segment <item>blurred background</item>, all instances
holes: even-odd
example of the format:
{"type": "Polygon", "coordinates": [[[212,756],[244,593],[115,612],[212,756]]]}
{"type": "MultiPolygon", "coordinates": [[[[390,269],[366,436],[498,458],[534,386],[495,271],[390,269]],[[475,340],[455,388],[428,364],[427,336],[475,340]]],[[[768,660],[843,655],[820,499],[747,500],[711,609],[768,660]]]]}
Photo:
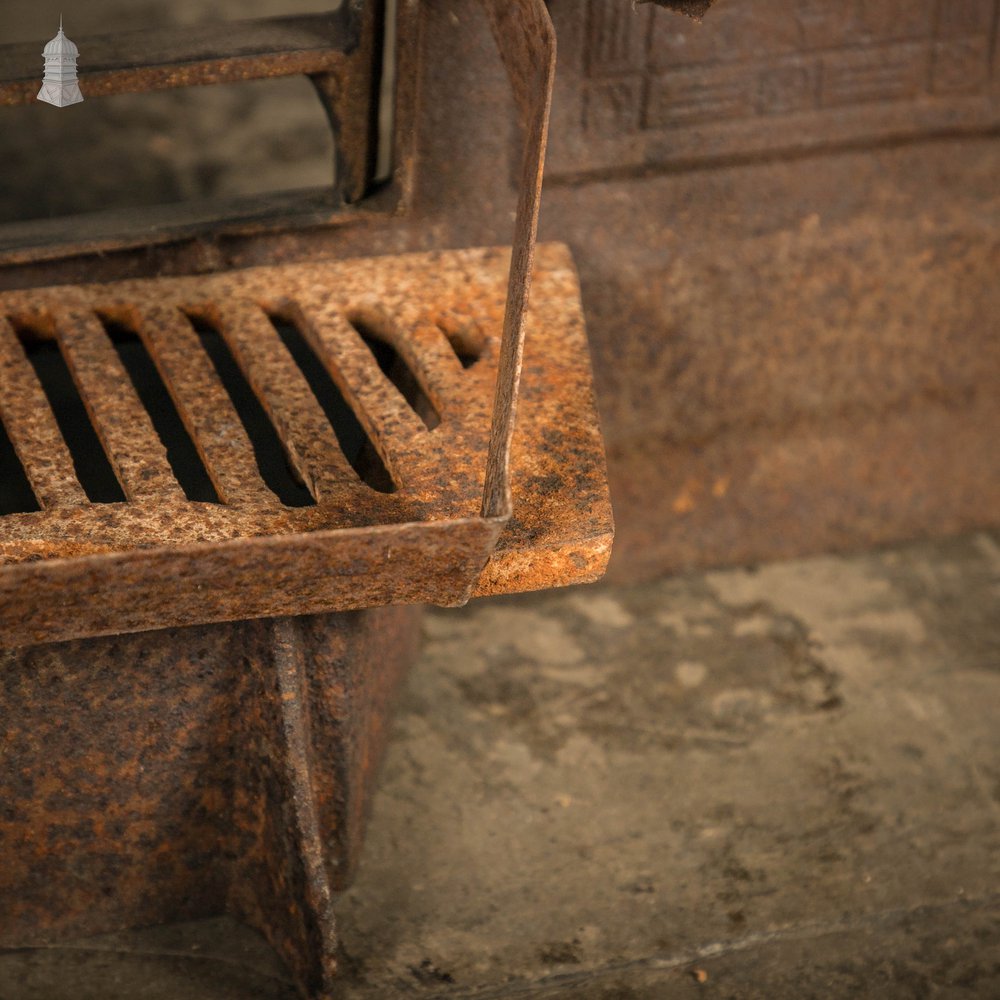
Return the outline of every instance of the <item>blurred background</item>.
{"type": "MultiPolygon", "coordinates": [[[[143,205],[167,204],[204,198],[250,195],[329,184],[334,173],[331,131],[311,83],[301,76],[109,97],[58,110],[41,104],[0,108],[0,223],[143,205]]],[[[337,0],[305,0],[301,4],[274,0],[223,0],[209,5],[192,0],[177,2],[92,2],[76,4],[6,0],[0,9],[0,43],[32,42],[38,44],[40,73],[42,45],[56,33],[62,13],[66,35],[72,39],[89,35],[293,13],[321,13],[339,7],[337,0]]]]}

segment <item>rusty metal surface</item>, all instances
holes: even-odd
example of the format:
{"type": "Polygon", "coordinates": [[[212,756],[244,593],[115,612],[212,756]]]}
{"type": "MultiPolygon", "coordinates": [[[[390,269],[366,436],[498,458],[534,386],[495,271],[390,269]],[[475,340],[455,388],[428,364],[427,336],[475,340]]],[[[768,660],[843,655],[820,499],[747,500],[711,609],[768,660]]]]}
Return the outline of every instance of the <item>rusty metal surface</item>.
{"type": "Polygon", "coordinates": [[[797,154],[852,145],[996,128],[1000,123],[1000,77],[993,71],[1000,42],[992,30],[997,9],[994,0],[974,0],[936,14],[933,3],[789,4],[783,0],[749,0],[715,7],[700,25],[647,6],[633,11],[611,0],[594,2],[590,21],[581,20],[573,4],[558,4],[552,12],[565,57],[560,65],[548,178],[568,183],[591,177],[627,178],[640,173],[687,170],[736,159],[797,154]]]}
{"type": "MultiPolygon", "coordinates": [[[[619,579],[863,545],[996,523],[1000,476],[996,436],[1000,297],[994,280],[1000,225],[997,71],[993,1],[941,7],[937,21],[927,20],[932,4],[718,3],[697,26],[668,12],[605,0],[588,3],[551,2],[560,47],[541,229],[542,237],[566,239],[579,268],[618,525],[611,575],[619,579]],[[705,75],[691,101],[692,119],[666,122],[650,113],[650,94],[670,95],[669,82],[693,78],[696,65],[705,75]],[[757,84],[793,70],[813,74],[828,65],[840,99],[789,84],[767,91],[757,84]],[[743,100],[769,94],[811,101],[801,108],[743,100]],[[722,101],[723,84],[734,79],[741,100],[722,101]],[[913,68],[935,65],[939,83],[913,68]]],[[[425,157],[437,165],[451,148],[475,149],[475,161],[452,157],[427,198],[443,212],[449,187],[468,192],[491,181],[490,159],[501,155],[505,140],[448,121],[447,109],[426,112],[425,157]]],[[[432,18],[429,83],[439,103],[459,89],[486,119],[498,78],[481,80],[482,41],[462,66],[440,66],[441,53],[457,46],[448,8],[432,18]]],[[[475,232],[502,224],[502,204],[467,227],[475,232]]]]}
{"type": "MultiPolygon", "coordinates": [[[[995,3],[972,0],[961,5],[735,2],[715,8],[696,35],[674,38],[691,23],[623,0],[551,0],[550,9],[560,31],[561,70],[553,113],[543,237],[567,241],[579,266],[623,539],[616,568],[619,578],[995,523],[1000,481],[996,385],[1000,364],[992,319],[1000,308],[994,276],[999,250],[995,3]],[[833,91],[796,85],[818,70],[833,91]]],[[[51,252],[48,263],[6,255],[0,282],[9,289],[160,273],[218,272],[257,265],[505,242],[516,200],[517,131],[496,126],[508,114],[509,90],[485,23],[461,0],[418,5],[399,96],[404,110],[397,181],[399,216],[354,213],[344,225],[277,231],[254,219],[240,229],[214,227],[137,254],[112,241],[51,252]]],[[[546,362],[544,339],[528,329],[519,420],[512,444],[513,513],[473,594],[595,576],[607,555],[610,525],[586,361],[574,350],[571,367],[546,362]],[[557,376],[571,411],[546,387],[557,376]]],[[[261,860],[246,884],[265,885],[258,903],[242,901],[237,912],[260,922],[278,907],[280,878],[304,900],[272,938],[294,965],[297,948],[281,941],[311,939],[314,983],[330,970],[322,914],[326,897],[313,835],[327,805],[289,811],[276,793],[269,814],[255,813],[261,831],[296,830],[295,865],[279,878],[261,860]]],[[[530,323],[552,309],[574,343],[583,337],[575,277],[565,258],[550,268],[542,251],[530,323]]],[[[270,647],[293,704],[300,671],[296,640],[279,630],[270,647]]],[[[57,496],[74,485],[58,455],[39,472],[57,496]]],[[[294,565],[321,580],[330,560],[318,550],[312,563],[296,552],[294,565]]],[[[274,715],[274,702],[262,731],[279,719],[301,735],[302,714],[274,715]]],[[[35,672],[62,659],[48,646],[30,663],[35,672]]],[[[79,659],[92,644],[147,641],[139,636],[69,645],[79,659]]],[[[248,583],[271,570],[263,549],[260,564],[246,567],[248,583]]],[[[497,270],[493,320],[499,328],[503,284],[497,270]]],[[[201,547],[203,555],[246,543],[239,538],[201,547]]],[[[45,599],[50,626],[60,617],[52,594],[45,599]]],[[[276,578],[276,590],[297,585],[292,571],[276,578]]],[[[335,700],[322,732],[336,734],[335,700]]],[[[32,433],[51,444],[52,428],[38,425],[32,433]]],[[[60,789],[38,786],[56,808],[60,789]]],[[[272,780],[260,770],[254,788],[262,791],[272,780]]],[[[414,17],[418,4],[401,4],[401,17],[414,17]]],[[[269,623],[255,623],[250,635],[269,634],[269,623]]]]}
{"type": "MultiPolygon", "coordinates": [[[[58,341],[128,502],[87,503],[44,395],[8,319],[0,327],[0,415],[43,509],[0,517],[0,620],[6,645],[212,621],[417,602],[456,604],[466,601],[506,519],[479,517],[487,455],[489,418],[505,306],[510,253],[496,249],[349,262],[251,269],[218,276],[32,290],[0,296],[0,313],[37,336],[58,341]],[[133,329],[153,357],[198,449],[220,503],[190,502],[180,491],[157,438],[97,316],[133,329]],[[269,414],[294,468],[317,502],[312,506],[286,508],[262,481],[251,440],[191,326],[191,314],[210,318],[269,414]],[[395,482],[396,492],[378,493],[349,466],[327,420],[268,317],[280,315],[295,323],[325,364],[395,482]],[[430,431],[384,373],[348,318],[392,344],[422,385],[442,420],[430,431]],[[479,361],[464,370],[447,334],[481,345],[479,361]]],[[[576,277],[566,249],[548,245],[540,250],[527,382],[529,397],[513,477],[528,513],[522,529],[506,538],[478,592],[536,588],[598,577],[608,557],[611,523],[576,277]]]]}
{"type": "MultiPolygon", "coordinates": [[[[553,422],[522,435],[537,449],[538,462],[522,447],[520,469],[532,507],[556,518],[546,525],[533,512],[518,520],[480,586],[475,583],[511,513],[510,465],[552,84],[555,44],[545,7],[533,2],[494,4],[484,4],[522,119],[518,197],[512,255],[483,252],[248,269],[204,277],[14,291],[0,298],[5,365],[0,413],[37,498],[47,497],[39,513],[11,513],[3,519],[2,622],[7,642],[22,643],[171,625],[408,602],[462,603],[472,594],[594,579],[607,563],[611,525],[598,437],[586,424],[595,424],[584,338],[570,258],[555,248],[548,252],[542,295],[546,319],[533,366],[535,409],[553,422]],[[46,410],[13,328],[58,342],[128,503],[81,504],[78,493],[63,503],[52,492],[63,482],[73,491],[72,459],[58,440],[35,441],[46,410]],[[160,442],[124,383],[98,319],[131,329],[149,350],[205,466],[220,504],[185,503],[171,479],[160,442]],[[296,474],[311,490],[315,504],[295,511],[280,505],[261,480],[249,441],[190,324],[194,316],[215,326],[267,411],[296,474]],[[271,324],[274,316],[299,327],[357,416],[392,480],[392,496],[373,491],[349,469],[300,374],[294,370],[271,324]],[[400,353],[442,419],[430,432],[380,374],[351,324],[363,322],[400,353]],[[440,324],[484,344],[484,357],[474,371],[463,372],[440,324]],[[546,457],[559,439],[573,468],[559,469],[546,457]],[[485,403],[492,394],[492,432],[484,447],[485,403]],[[537,545],[540,556],[520,563],[517,556],[537,545]]],[[[341,144],[364,160],[372,135],[348,131],[341,144]]],[[[380,36],[374,4],[362,19],[370,46],[380,36]]]]}
{"type": "Polygon", "coordinates": [[[340,198],[347,204],[357,203],[370,193],[375,181],[379,138],[379,86],[385,42],[384,5],[360,0],[346,0],[334,15],[346,21],[356,39],[349,47],[344,64],[309,74],[335,135],[335,184],[340,198]]]}
{"type": "MultiPolygon", "coordinates": [[[[620,531],[612,569],[617,578],[868,544],[995,523],[1000,473],[990,398],[998,367],[994,317],[1000,312],[995,270],[1000,213],[995,184],[1000,161],[994,0],[954,5],[747,0],[714,5],[701,24],[628,0],[551,0],[560,51],[549,147],[541,238],[567,242],[579,269],[620,531]],[[695,82],[694,121],[663,114],[676,80],[695,82]],[[829,69],[829,94],[793,83],[829,69]],[[740,100],[719,101],[735,78],[740,100]]],[[[168,243],[164,225],[142,253],[87,241],[83,223],[78,253],[50,246],[48,261],[3,255],[0,288],[218,269],[270,262],[501,243],[509,239],[517,163],[513,128],[496,127],[508,114],[509,89],[486,23],[459,0],[431,4],[401,4],[405,64],[400,81],[396,216],[356,210],[333,231],[317,211],[304,229],[247,217],[240,228],[208,220],[194,239],[192,225],[168,243]]]]}
{"type": "Polygon", "coordinates": [[[417,609],[393,608],[296,619],[197,627],[0,652],[0,738],[5,752],[0,778],[0,947],[34,947],[69,937],[227,912],[263,932],[307,995],[326,993],[335,973],[337,940],[330,910],[331,893],[345,884],[358,855],[375,767],[381,754],[392,695],[417,646],[419,615],[417,609]]]}
{"type": "Polygon", "coordinates": [[[510,481],[510,453],[514,430],[523,356],[527,310],[532,279],[555,64],[555,39],[552,23],[543,4],[510,4],[497,0],[484,0],[484,7],[510,80],[524,136],[507,298],[497,372],[487,466],[481,511],[483,517],[510,516],[512,505],[510,481]]]}
{"type": "MultiPolygon", "coordinates": [[[[551,26],[541,0],[505,4],[485,3],[525,124],[513,248],[382,256],[308,263],[280,263],[203,275],[32,287],[0,294],[0,421],[38,508],[0,517],[0,608],[4,773],[0,780],[0,852],[15,859],[0,872],[0,898],[17,900],[0,914],[0,945],[23,946],[126,926],[229,911],[264,931],[307,995],[328,994],[337,965],[330,895],[351,877],[392,692],[413,650],[415,613],[409,609],[343,610],[391,603],[462,602],[472,594],[528,589],[597,578],[608,560],[612,526],[576,272],[565,246],[535,246],[554,52],[551,26]],[[122,333],[144,351],[201,463],[213,501],[195,495],[145,388],[121,352],[122,333]],[[275,434],[305,504],[288,505],[268,479],[247,411],[204,336],[215,335],[275,434]],[[67,412],[36,360],[41,349],[56,350],[82,409],[73,418],[89,425],[123,500],[95,495],[87,458],[70,439],[67,412]],[[326,374],[359,424],[369,475],[347,445],[316,380],[315,365],[326,374]],[[282,327],[292,328],[315,363],[310,370],[282,327]]],[[[366,192],[373,167],[372,70],[381,31],[373,4],[367,5],[352,74],[314,80],[344,147],[347,198],[366,192]]],[[[394,188],[407,196],[412,171],[405,134],[394,188]]],[[[187,81],[217,72],[210,60],[187,81]]],[[[410,127],[403,97],[400,133],[410,127]]]]}
{"type": "Polygon", "coordinates": [[[574,270],[553,271],[549,262],[550,244],[539,245],[532,302],[529,312],[517,423],[511,446],[512,515],[473,590],[473,596],[489,596],[599,579],[608,565],[615,531],[603,441],[593,383],[583,312],[577,295],[578,279],[574,270]],[[579,348],[575,355],[566,354],[556,363],[547,357],[542,341],[549,324],[561,324],[579,348]],[[560,389],[554,393],[549,384],[556,377],[560,389]]]}
{"type": "MultiPolygon", "coordinates": [[[[227,911],[265,932],[306,995],[328,995],[337,969],[331,894],[346,883],[357,855],[392,691],[414,649],[416,613],[408,609],[344,610],[393,603],[461,603],[471,595],[595,579],[608,561],[612,523],[576,274],[565,246],[535,247],[554,53],[551,26],[541,0],[485,4],[525,125],[513,250],[475,250],[262,266],[207,275],[37,287],[0,294],[0,421],[38,508],[0,516],[0,698],[3,708],[0,832],[0,946],[31,947],[64,937],[227,911]],[[263,412],[306,504],[286,504],[266,474],[251,419],[207,334],[211,333],[263,412]],[[211,501],[195,493],[145,384],[125,361],[123,337],[143,350],[201,464],[211,501]],[[99,496],[69,418],[89,424],[121,497],[99,496]],[[331,379],[367,442],[350,455],[315,368],[331,379]],[[37,358],[54,349],[82,409],[70,418],[37,358]]],[[[371,5],[345,117],[337,110],[345,76],[316,81],[346,150],[348,198],[366,191],[372,167],[371,66],[380,32],[371,5]]],[[[219,69],[210,60],[189,72],[206,83],[219,69]]],[[[153,74],[132,84],[155,87],[168,78],[153,74]]]]}

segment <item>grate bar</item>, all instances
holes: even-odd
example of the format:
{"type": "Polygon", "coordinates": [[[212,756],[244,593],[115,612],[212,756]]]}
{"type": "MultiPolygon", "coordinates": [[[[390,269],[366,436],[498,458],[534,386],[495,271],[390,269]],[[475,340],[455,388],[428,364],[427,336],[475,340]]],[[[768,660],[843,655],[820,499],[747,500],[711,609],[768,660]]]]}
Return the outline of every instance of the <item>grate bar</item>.
{"type": "Polygon", "coordinates": [[[240,418],[189,320],[177,307],[149,305],[122,319],[128,325],[132,325],[145,342],[159,369],[201,457],[221,501],[225,504],[251,503],[265,508],[277,505],[277,499],[262,480],[252,444],[240,418]]]}
{"type": "Polygon", "coordinates": [[[372,326],[377,327],[393,345],[412,370],[419,373],[432,400],[441,412],[442,420],[447,419],[449,402],[467,395],[468,382],[464,370],[442,331],[429,319],[425,307],[408,301],[380,306],[373,311],[372,326]]]}
{"type": "Polygon", "coordinates": [[[318,502],[325,502],[346,497],[361,487],[358,476],[344,456],[329,422],[299,368],[295,365],[271,321],[262,308],[250,300],[227,299],[222,306],[209,306],[204,313],[225,339],[244,374],[262,403],[285,447],[290,461],[318,502]]]}
{"type": "Polygon", "coordinates": [[[400,483],[410,481],[426,463],[431,449],[427,442],[427,429],[399,391],[382,372],[367,346],[342,312],[329,308],[320,311],[306,306],[301,312],[303,329],[326,364],[329,372],[383,458],[391,475],[400,483]]]}
{"type": "Polygon", "coordinates": [[[88,498],[77,479],[72,457],[60,431],[47,398],[12,325],[5,317],[0,316],[0,415],[38,501],[43,508],[89,504],[88,498]]]}
{"type": "Polygon", "coordinates": [[[184,500],[184,494],[174,475],[167,458],[166,449],[133,387],[132,383],[97,316],[90,310],[57,310],[53,312],[57,336],[64,348],[64,354],[101,441],[129,500],[184,500]]]}

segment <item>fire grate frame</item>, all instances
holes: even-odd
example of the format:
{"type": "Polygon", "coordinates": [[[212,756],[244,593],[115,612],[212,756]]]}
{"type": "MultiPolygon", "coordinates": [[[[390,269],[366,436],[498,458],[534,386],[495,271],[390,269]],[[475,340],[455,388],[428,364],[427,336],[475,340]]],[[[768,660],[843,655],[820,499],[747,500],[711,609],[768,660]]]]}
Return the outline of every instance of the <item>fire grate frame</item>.
{"type": "Polygon", "coordinates": [[[610,548],[610,518],[577,280],[568,249],[555,243],[539,248],[527,389],[529,404],[513,464],[520,502],[545,524],[519,523],[494,553],[509,514],[480,517],[492,396],[498,368],[510,251],[483,249],[253,269],[217,275],[28,290],[0,294],[0,415],[43,509],[0,516],[0,631],[8,645],[199,623],[404,603],[462,604],[473,594],[553,585],[563,573],[582,580],[599,576],[610,548]],[[73,463],[8,317],[58,340],[128,502],[91,504],[75,477],[73,463]],[[166,460],[163,447],[97,315],[113,318],[143,337],[214,483],[220,504],[187,501],[166,460]],[[262,480],[249,437],[185,314],[210,314],[317,503],[304,507],[284,507],[262,480]],[[322,359],[398,484],[395,493],[380,493],[362,481],[345,459],[330,425],[268,316],[293,318],[322,359]],[[391,342],[441,412],[441,424],[430,431],[393,385],[348,320],[361,315],[391,342]],[[560,456],[545,446],[558,437],[574,454],[572,489],[549,468],[560,456]],[[465,369],[445,331],[482,343],[479,361],[465,369]]]}
{"type": "Polygon", "coordinates": [[[536,418],[518,431],[519,516],[512,520],[511,464],[555,56],[555,38],[543,4],[482,0],[512,86],[524,137],[513,250],[472,250],[253,268],[215,274],[30,289],[0,293],[0,415],[42,510],[0,517],[0,633],[8,646],[222,621],[346,610],[402,603],[462,604],[472,596],[596,580],[606,565],[613,530],[576,277],[566,248],[546,248],[531,372],[536,418]],[[128,502],[91,504],[77,481],[69,453],[14,335],[19,324],[57,342],[128,502]],[[189,503],[174,478],[158,437],[111,348],[102,321],[120,324],[141,337],[194,443],[222,504],[189,503]],[[251,443],[190,322],[193,316],[214,323],[269,418],[297,474],[317,503],[285,508],[261,480],[251,443]],[[398,489],[380,494],[359,481],[270,323],[275,316],[297,323],[344,396],[398,489]],[[354,316],[381,329],[444,419],[431,431],[379,369],[349,323],[354,316]],[[483,361],[467,370],[449,344],[445,329],[487,347],[483,361]],[[569,456],[572,476],[552,455],[569,456]]]}

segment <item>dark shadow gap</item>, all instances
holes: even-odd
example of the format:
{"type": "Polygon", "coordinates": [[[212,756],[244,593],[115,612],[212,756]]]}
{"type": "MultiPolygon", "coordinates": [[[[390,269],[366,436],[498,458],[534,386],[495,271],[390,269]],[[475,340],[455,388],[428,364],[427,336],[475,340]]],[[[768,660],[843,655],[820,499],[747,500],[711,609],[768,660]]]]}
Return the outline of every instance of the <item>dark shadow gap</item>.
{"type": "Polygon", "coordinates": [[[24,468],[10,439],[2,420],[0,420],[0,516],[9,514],[35,512],[41,509],[32,489],[24,468]]]}
{"type": "Polygon", "coordinates": [[[348,319],[375,359],[380,369],[399,391],[413,411],[420,417],[429,431],[440,425],[440,415],[414,373],[392,344],[381,337],[379,333],[358,316],[353,316],[348,319]]]}
{"type": "Polygon", "coordinates": [[[296,508],[314,506],[317,502],[292,465],[282,441],[262,404],[240,368],[224,337],[208,320],[198,314],[187,314],[223,385],[227,392],[252,444],[257,464],[263,480],[284,506],[296,508]]]}
{"type": "Polygon", "coordinates": [[[377,134],[378,138],[374,179],[375,184],[383,184],[391,181],[394,167],[394,149],[396,109],[395,103],[397,54],[397,28],[398,0],[386,0],[383,18],[383,43],[380,63],[377,134]]]}
{"type": "Polygon", "coordinates": [[[373,489],[382,493],[395,493],[397,486],[385,466],[384,462],[324,365],[297,325],[277,316],[271,316],[271,320],[286,347],[305,378],[310,388],[329,421],[343,453],[360,478],[373,489]]]}
{"type": "Polygon", "coordinates": [[[103,317],[99,317],[122,363],[143,406],[149,415],[155,430],[166,450],[167,460],[177,481],[189,501],[220,504],[220,499],[208,474],[207,470],[154,361],[141,337],[128,327],[103,317]]]}
{"type": "Polygon", "coordinates": [[[73,462],[77,480],[92,503],[119,503],[127,500],[98,435],[57,341],[50,338],[44,338],[31,328],[15,324],[21,345],[41,384],[73,462]]]}
{"type": "Polygon", "coordinates": [[[464,369],[469,369],[481,359],[483,352],[483,345],[480,339],[463,331],[450,331],[442,324],[438,322],[438,328],[444,336],[464,369]]]}

